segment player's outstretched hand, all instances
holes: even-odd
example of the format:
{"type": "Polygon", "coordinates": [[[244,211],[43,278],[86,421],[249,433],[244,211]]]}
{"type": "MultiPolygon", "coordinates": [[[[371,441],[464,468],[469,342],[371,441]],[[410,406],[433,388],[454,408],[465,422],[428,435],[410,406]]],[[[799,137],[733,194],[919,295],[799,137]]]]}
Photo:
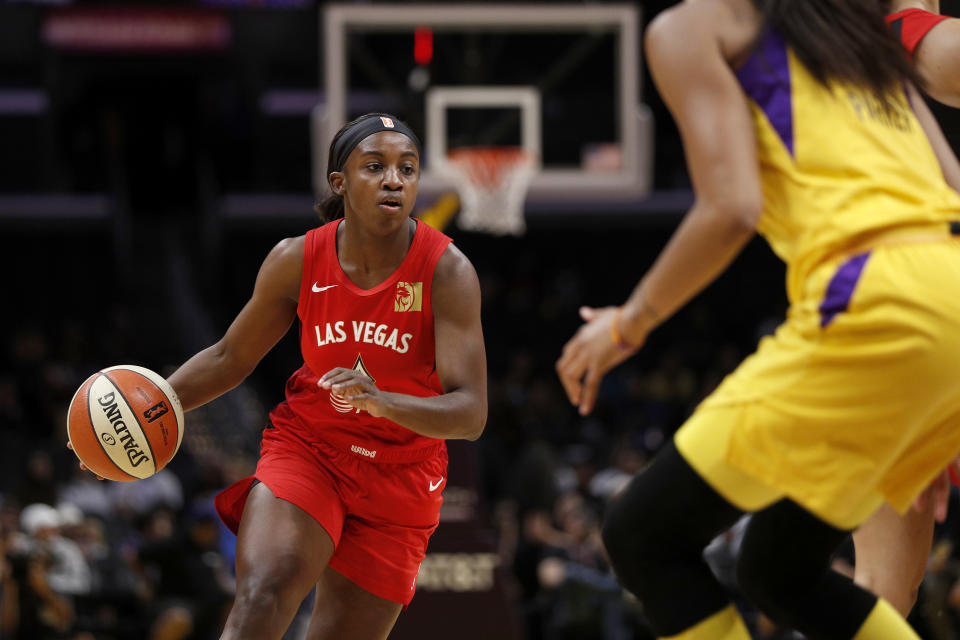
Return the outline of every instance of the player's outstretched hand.
{"type": "Polygon", "coordinates": [[[581,307],[580,314],[585,322],[571,339],[564,345],[561,356],[556,363],[556,370],[571,403],[578,408],[581,415],[588,415],[594,407],[600,383],[605,373],[629,357],[638,350],[639,346],[627,349],[613,340],[613,336],[618,334],[612,330],[612,324],[617,318],[617,307],[606,307],[598,309],[589,307],[581,307]]]}
{"type": "MultiPolygon", "coordinates": [[[[79,466],[81,470],[88,471],[90,470],[81,462],[79,462],[79,466]]],[[[68,441],[66,447],[72,451],[73,447],[72,443],[68,441]]],[[[104,480],[104,477],[100,476],[101,475],[94,474],[98,480],[104,480]]]]}
{"type": "Polygon", "coordinates": [[[318,382],[319,387],[330,390],[331,394],[338,396],[356,409],[365,411],[375,417],[383,416],[382,405],[382,394],[370,377],[354,369],[342,367],[337,367],[325,373],[318,382]]]}

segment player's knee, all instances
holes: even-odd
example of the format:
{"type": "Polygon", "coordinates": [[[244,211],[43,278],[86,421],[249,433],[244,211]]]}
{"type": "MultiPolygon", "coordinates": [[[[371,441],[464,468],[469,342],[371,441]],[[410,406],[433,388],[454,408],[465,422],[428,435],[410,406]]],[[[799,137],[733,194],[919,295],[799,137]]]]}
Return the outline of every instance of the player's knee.
{"type": "Polygon", "coordinates": [[[737,582],[743,594],[763,609],[792,601],[795,595],[807,591],[811,577],[806,568],[792,561],[789,550],[783,547],[777,548],[778,542],[773,540],[764,540],[762,545],[755,538],[753,546],[743,545],[736,569],[737,582]]]}
{"type": "Polygon", "coordinates": [[[240,608],[251,615],[271,615],[283,606],[287,599],[301,592],[304,584],[311,582],[312,578],[304,575],[302,559],[295,553],[281,553],[262,560],[255,566],[244,572],[238,581],[234,609],[240,608]]]}
{"type": "Polygon", "coordinates": [[[649,536],[652,528],[637,528],[632,525],[627,513],[620,505],[614,504],[604,521],[601,533],[602,541],[614,567],[618,568],[622,565],[632,565],[643,561],[644,550],[650,545],[649,536]]]}
{"type": "Polygon", "coordinates": [[[674,557],[678,551],[662,536],[658,535],[659,531],[656,527],[636,527],[632,525],[629,518],[619,516],[614,512],[606,519],[601,533],[602,539],[615,572],[624,586],[642,599],[649,588],[654,588],[669,569],[668,558],[674,557]]]}
{"type": "Polygon", "coordinates": [[[273,618],[275,614],[281,607],[281,594],[271,589],[268,582],[248,582],[244,584],[238,584],[233,607],[233,612],[243,618],[257,619],[262,617],[273,618]]]}

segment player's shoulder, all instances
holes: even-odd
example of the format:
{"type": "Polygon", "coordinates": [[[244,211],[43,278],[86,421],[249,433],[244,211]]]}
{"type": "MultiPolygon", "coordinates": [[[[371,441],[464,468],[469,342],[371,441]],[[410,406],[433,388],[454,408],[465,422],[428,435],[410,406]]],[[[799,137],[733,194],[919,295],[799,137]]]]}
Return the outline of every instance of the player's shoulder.
{"type": "Polygon", "coordinates": [[[261,282],[265,286],[295,300],[299,297],[299,289],[303,266],[305,236],[283,238],[274,246],[265,259],[258,278],[258,287],[261,282]]]}
{"type": "Polygon", "coordinates": [[[659,13],[651,22],[647,30],[648,32],[659,33],[678,37],[689,34],[690,30],[701,30],[721,34],[733,30],[747,29],[756,32],[762,21],[762,17],[751,0],[685,0],[659,13]]]}
{"type": "Polygon", "coordinates": [[[479,278],[473,265],[464,253],[451,242],[446,247],[440,257],[435,268],[432,286],[431,303],[440,315],[450,317],[471,318],[478,314],[481,296],[479,278]]]}
{"type": "Polygon", "coordinates": [[[762,24],[762,17],[751,0],[686,0],[661,12],[651,22],[646,31],[645,40],[647,47],[667,47],[674,46],[687,47],[692,41],[707,46],[714,44],[719,47],[724,58],[734,63],[744,58],[753,47],[762,24]]]}
{"type": "Polygon", "coordinates": [[[302,234],[302,235],[283,238],[276,243],[275,249],[286,252],[298,249],[302,249],[304,246],[306,238],[306,234],[302,234]]]}
{"type": "Polygon", "coordinates": [[[452,239],[441,231],[418,219],[417,224],[417,233],[423,236],[425,241],[424,245],[430,246],[434,245],[437,246],[452,242],[452,239]]]}
{"type": "Polygon", "coordinates": [[[435,311],[436,316],[451,319],[455,322],[473,322],[480,316],[481,290],[478,276],[474,267],[465,254],[451,242],[444,250],[437,263],[434,273],[431,296],[431,304],[435,311]]]}
{"type": "Polygon", "coordinates": [[[282,238],[272,249],[269,257],[286,262],[291,260],[302,262],[306,238],[306,235],[282,238]]]}
{"type": "Polygon", "coordinates": [[[441,254],[436,266],[434,280],[435,285],[446,282],[453,283],[461,283],[477,279],[475,268],[467,256],[454,244],[450,242],[441,254]]]}

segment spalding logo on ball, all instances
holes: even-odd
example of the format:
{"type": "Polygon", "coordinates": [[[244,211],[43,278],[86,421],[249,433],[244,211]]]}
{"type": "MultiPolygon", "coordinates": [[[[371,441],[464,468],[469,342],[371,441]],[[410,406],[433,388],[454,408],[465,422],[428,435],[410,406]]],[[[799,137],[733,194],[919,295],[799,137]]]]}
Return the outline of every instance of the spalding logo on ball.
{"type": "Polygon", "coordinates": [[[73,449],[80,460],[90,471],[105,478],[118,481],[130,481],[149,477],[166,466],[176,453],[182,441],[184,419],[181,403],[169,383],[160,375],[148,369],[132,365],[120,365],[104,369],[90,376],[75,393],[68,410],[68,436],[73,449]]]}

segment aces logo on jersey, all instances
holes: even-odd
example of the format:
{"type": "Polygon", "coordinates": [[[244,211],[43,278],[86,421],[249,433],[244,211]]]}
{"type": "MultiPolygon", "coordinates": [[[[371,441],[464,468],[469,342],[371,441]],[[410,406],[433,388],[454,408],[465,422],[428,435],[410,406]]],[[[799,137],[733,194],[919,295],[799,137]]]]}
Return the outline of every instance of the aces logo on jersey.
{"type": "MultiPolygon", "coordinates": [[[[330,396],[330,402],[336,411],[343,413],[348,413],[352,411],[361,412],[354,407],[342,396],[331,391],[330,396]]],[[[366,368],[360,355],[358,355],[352,369],[370,378],[375,384],[375,380],[366,368]]]]}
{"type": "Polygon", "coordinates": [[[422,282],[410,282],[398,281],[395,297],[394,312],[422,311],[422,282]]]}

